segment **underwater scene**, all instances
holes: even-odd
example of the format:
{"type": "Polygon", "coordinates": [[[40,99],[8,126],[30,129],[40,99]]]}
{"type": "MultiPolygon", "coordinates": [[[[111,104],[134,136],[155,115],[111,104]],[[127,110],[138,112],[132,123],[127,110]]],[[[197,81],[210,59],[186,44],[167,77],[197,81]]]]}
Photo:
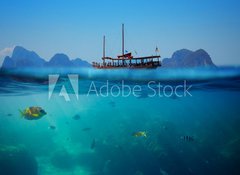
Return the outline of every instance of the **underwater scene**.
{"type": "Polygon", "coordinates": [[[225,67],[221,68],[188,69],[184,70],[171,69],[141,70],[96,70],[92,69],[47,71],[28,70],[12,72],[1,72],[0,81],[0,175],[7,175],[140,175],[210,175],[214,174],[223,175],[240,175],[240,147],[240,67],[225,67]]]}

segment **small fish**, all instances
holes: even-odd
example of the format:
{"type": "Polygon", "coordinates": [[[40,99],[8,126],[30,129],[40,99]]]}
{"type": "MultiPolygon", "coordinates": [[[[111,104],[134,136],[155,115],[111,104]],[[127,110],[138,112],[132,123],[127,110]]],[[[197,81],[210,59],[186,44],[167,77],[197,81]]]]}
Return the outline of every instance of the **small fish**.
{"type": "Polygon", "coordinates": [[[96,143],[95,138],[94,140],[93,138],[91,145],[91,147],[89,148],[94,149],[96,145],[96,143]]]}
{"type": "Polygon", "coordinates": [[[132,135],[132,136],[137,137],[147,137],[147,135],[146,131],[137,131],[139,132],[134,132],[132,135]]]}
{"type": "Polygon", "coordinates": [[[110,101],[109,104],[111,107],[115,107],[116,105],[114,101],[110,101]]]}
{"type": "Polygon", "coordinates": [[[79,114],[77,114],[72,117],[74,120],[79,120],[81,118],[79,114]]]}
{"type": "Polygon", "coordinates": [[[14,115],[10,113],[9,113],[5,116],[11,117],[12,116],[14,115]]]}
{"type": "Polygon", "coordinates": [[[56,126],[52,125],[51,126],[50,124],[49,129],[54,130],[56,129],[56,126]]]}
{"type": "Polygon", "coordinates": [[[36,106],[32,107],[29,107],[23,110],[24,111],[19,110],[21,114],[22,117],[28,120],[37,120],[41,118],[45,115],[47,114],[41,107],[37,107],[36,106]]]}
{"type": "Polygon", "coordinates": [[[92,129],[88,127],[85,128],[83,128],[82,131],[90,131],[92,129]]]}
{"type": "Polygon", "coordinates": [[[187,142],[191,142],[194,141],[194,137],[192,136],[181,136],[180,139],[187,142]]]}

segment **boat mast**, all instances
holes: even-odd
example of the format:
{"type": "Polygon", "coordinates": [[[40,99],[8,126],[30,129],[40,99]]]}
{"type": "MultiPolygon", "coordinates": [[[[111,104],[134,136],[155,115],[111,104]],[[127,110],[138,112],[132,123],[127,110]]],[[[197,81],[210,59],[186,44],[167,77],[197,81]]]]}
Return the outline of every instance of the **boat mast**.
{"type": "Polygon", "coordinates": [[[103,59],[103,65],[105,65],[105,34],[103,37],[103,56],[102,61],[103,59]]]}
{"type": "Polygon", "coordinates": [[[122,24],[122,55],[124,55],[124,24],[122,24]]]}
{"type": "Polygon", "coordinates": [[[105,58],[105,34],[103,37],[103,58],[105,58]]]}

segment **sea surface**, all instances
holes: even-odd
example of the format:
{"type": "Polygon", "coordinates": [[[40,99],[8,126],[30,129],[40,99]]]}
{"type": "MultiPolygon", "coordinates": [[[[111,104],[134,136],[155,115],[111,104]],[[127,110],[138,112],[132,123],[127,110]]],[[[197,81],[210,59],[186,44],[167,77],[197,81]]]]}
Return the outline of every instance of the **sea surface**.
{"type": "Polygon", "coordinates": [[[240,175],[240,67],[222,67],[220,68],[169,69],[143,70],[132,70],[56,69],[37,69],[33,70],[29,69],[0,72],[0,175],[7,175],[133,175],[240,175]],[[21,111],[32,106],[41,107],[47,114],[37,120],[28,120],[21,115],[21,111]],[[145,133],[145,136],[135,133],[145,133]]]}

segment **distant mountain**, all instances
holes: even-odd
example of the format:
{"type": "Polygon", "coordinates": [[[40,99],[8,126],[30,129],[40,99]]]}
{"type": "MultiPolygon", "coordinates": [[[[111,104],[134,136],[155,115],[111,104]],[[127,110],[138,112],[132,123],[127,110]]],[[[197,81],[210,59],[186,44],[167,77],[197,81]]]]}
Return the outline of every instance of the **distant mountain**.
{"type": "Polygon", "coordinates": [[[18,46],[17,45],[14,49],[11,57],[8,56],[6,57],[5,58],[2,65],[2,68],[6,68],[6,69],[10,68],[14,68],[31,67],[42,67],[46,61],[42,58],[38,56],[35,52],[26,50],[25,48],[18,46]]]}
{"type": "MultiPolygon", "coordinates": [[[[55,54],[48,62],[39,56],[33,51],[26,50],[25,48],[18,46],[17,45],[14,49],[11,57],[7,56],[5,58],[3,62],[2,67],[4,69],[18,68],[31,67],[66,67],[90,67],[92,66],[88,62],[78,58],[71,60],[70,60],[68,56],[64,54],[55,54]]],[[[192,67],[208,67],[215,66],[211,59],[211,58],[208,53],[204,50],[200,49],[196,51],[191,51],[186,49],[182,49],[173,53],[172,57],[170,58],[166,58],[162,60],[162,67],[170,68],[183,67],[187,67],[185,68],[192,67]]]]}
{"type": "Polygon", "coordinates": [[[73,65],[73,64],[70,60],[68,56],[64,54],[56,54],[48,61],[50,62],[46,62],[45,65],[45,66],[50,67],[72,67],[73,65]]]}
{"type": "Polygon", "coordinates": [[[91,65],[86,61],[82,60],[79,58],[72,60],[70,60],[68,56],[64,54],[55,54],[48,62],[46,61],[42,58],[38,56],[35,52],[27,50],[25,48],[18,46],[17,45],[14,49],[11,57],[7,56],[4,60],[2,66],[3,69],[19,68],[28,67],[90,67],[91,65]]]}
{"type": "Polygon", "coordinates": [[[68,56],[64,54],[55,54],[50,60],[50,61],[45,63],[45,66],[50,67],[91,67],[91,63],[90,65],[87,61],[82,60],[79,58],[73,59],[75,60],[70,60],[68,56]]]}
{"type": "Polygon", "coordinates": [[[172,57],[170,58],[166,58],[162,60],[162,67],[172,68],[179,67],[187,68],[192,67],[216,67],[214,63],[212,62],[211,58],[207,52],[205,50],[201,49],[200,49],[196,51],[191,51],[186,49],[182,49],[173,53],[172,57]]]}
{"type": "Polygon", "coordinates": [[[75,67],[82,67],[80,66],[85,67],[92,67],[91,64],[90,64],[86,61],[83,60],[79,58],[77,58],[71,61],[75,67]]]}

